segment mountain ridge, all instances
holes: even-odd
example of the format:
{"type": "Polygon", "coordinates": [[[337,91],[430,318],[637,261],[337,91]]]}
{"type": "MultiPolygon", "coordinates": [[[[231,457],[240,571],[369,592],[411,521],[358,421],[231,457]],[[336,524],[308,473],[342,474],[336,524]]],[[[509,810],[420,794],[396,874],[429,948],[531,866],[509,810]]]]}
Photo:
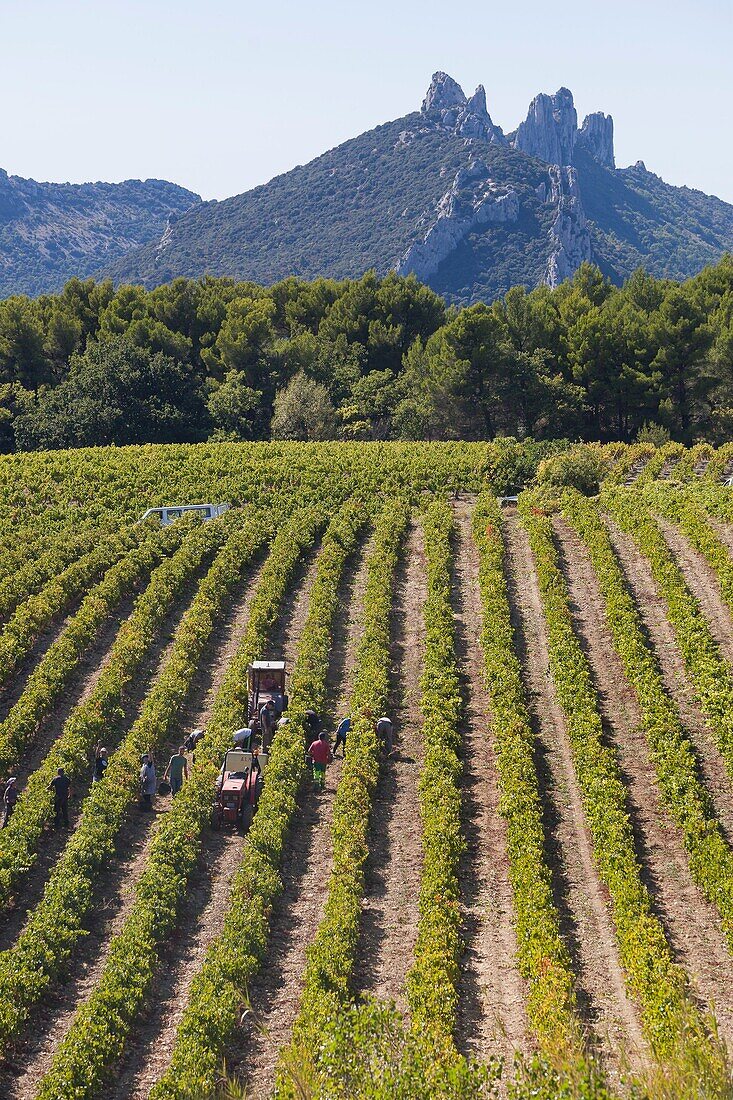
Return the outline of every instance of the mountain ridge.
{"type": "Polygon", "coordinates": [[[580,126],[571,91],[537,94],[518,128],[506,135],[489,113],[482,84],[470,97],[448,73],[435,72],[420,110],[378,126],[241,195],[197,207],[178,221],[164,241],[134,249],[103,271],[118,281],[134,281],[151,287],[179,275],[194,277],[210,274],[270,283],[288,276],[354,278],[366,271],[413,273],[452,302],[459,304],[497,299],[513,285],[556,285],[589,259],[617,284],[642,265],[657,277],[685,279],[733,248],[733,206],[697,190],[670,186],[639,163],[628,168],[615,168],[613,116],[599,111],[586,115],[580,126]]]}
{"type": "Polygon", "coordinates": [[[30,209],[33,193],[41,197],[20,228],[7,217],[7,190],[19,179],[0,172],[0,293],[55,291],[68,275],[95,275],[152,287],[182,276],[197,278],[208,274],[267,284],[289,277],[359,278],[365,271],[413,273],[453,304],[496,300],[514,285],[556,285],[589,260],[617,284],[641,265],[658,278],[686,279],[733,248],[733,206],[693,188],[671,186],[639,162],[626,168],[616,168],[613,116],[596,110],[579,123],[571,91],[535,95],[522,122],[508,134],[492,119],[482,84],[469,97],[448,73],[435,72],[419,110],[377,126],[238,196],[204,202],[190,191],[159,181],[77,185],[41,184],[23,180],[30,209]],[[62,214],[52,207],[53,189],[76,189],[62,214]],[[96,205],[83,218],[75,206],[95,189],[96,205]]]}
{"type": "Polygon", "coordinates": [[[0,295],[49,293],[60,289],[68,278],[91,276],[104,263],[115,259],[128,250],[157,239],[171,220],[201,200],[199,196],[178,185],[155,179],[140,180],[130,179],[119,183],[91,182],[81,184],[41,182],[9,174],[0,168],[0,295]]]}

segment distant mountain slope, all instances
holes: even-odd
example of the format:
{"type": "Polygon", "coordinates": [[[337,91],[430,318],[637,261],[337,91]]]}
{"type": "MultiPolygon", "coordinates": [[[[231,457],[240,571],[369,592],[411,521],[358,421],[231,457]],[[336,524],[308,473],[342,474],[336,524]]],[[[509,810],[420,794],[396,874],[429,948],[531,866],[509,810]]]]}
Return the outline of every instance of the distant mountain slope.
{"type": "Polygon", "coordinates": [[[657,277],[686,278],[733,248],[733,206],[699,192],[666,184],[642,165],[616,169],[612,118],[599,112],[587,116],[580,127],[570,91],[534,97],[524,123],[507,136],[490,118],[482,86],[469,99],[449,75],[436,72],[420,111],[380,126],[247,193],[223,201],[196,204],[140,247],[108,240],[100,271],[120,282],[140,282],[150,287],[179,276],[225,275],[267,284],[288,276],[358,277],[366,270],[412,272],[452,302],[490,301],[515,284],[556,284],[590,259],[618,283],[641,264],[657,277]]]}
{"type": "Polygon", "coordinates": [[[587,260],[595,262],[618,283],[641,264],[658,277],[686,278],[733,248],[733,206],[690,189],[670,186],[638,164],[628,169],[615,169],[612,118],[601,113],[591,114],[579,128],[571,93],[563,88],[553,96],[538,94],[517,132],[507,135],[490,119],[482,86],[469,99],[447,73],[435,73],[421,110],[361,135],[254,190],[222,202],[201,204],[179,219],[162,240],[132,250],[103,270],[117,280],[155,285],[179,275],[195,277],[208,273],[269,283],[290,275],[343,277],[358,276],[366,270],[412,272],[450,300],[459,303],[493,299],[517,283],[554,285],[587,260]]]}
{"type": "Polygon", "coordinates": [[[0,169],[0,297],[22,292],[33,295],[59,290],[70,276],[86,277],[131,249],[161,237],[170,216],[176,217],[200,201],[199,196],[179,186],[159,180],[130,180],[119,184],[91,183],[81,185],[42,183],[13,176],[0,169]]]}
{"type": "Polygon", "coordinates": [[[206,272],[271,282],[290,274],[311,278],[324,274],[340,278],[375,267],[382,273],[393,267],[419,232],[426,210],[433,209],[467,158],[464,140],[450,131],[434,130],[420,134],[419,140],[401,141],[401,132],[420,126],[421,116],[417,113],[374,129],[250,192],[219,202],[204,203],[174,226],[163,246],[153,242],[105,269],[118,281],[139,280],[151,285],[180,275],[194,277],[206,272]]]}
{"type": "Polygon", "coordinates": [[[628,168],[609,172],[584,153],[576,156],[584,207],[590,225],[594,260],[616,283],[642,264],[655,276],[682,279],[689,277],[733,248],[733,206],[693,189],[672,186],[647,170],[642,162],[628,168]]]}

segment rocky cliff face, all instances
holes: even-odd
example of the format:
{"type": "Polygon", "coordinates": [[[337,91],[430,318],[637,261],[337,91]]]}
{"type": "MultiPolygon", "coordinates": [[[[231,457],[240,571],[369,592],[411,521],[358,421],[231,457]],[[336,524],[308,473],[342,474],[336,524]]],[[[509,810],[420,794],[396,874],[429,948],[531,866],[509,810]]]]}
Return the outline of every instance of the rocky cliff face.
{"type": "Polygon", "coordinates": [[[574,165],[575,149],[582,148],[599,163],[608,168],[615,168],[613,118],[601,112],[596,112],[585,117],[582,127],[578,130],[577,115],[572,94],[568,89],[562,88],[552,96],[542,93],[535,97],[530,105],[527,117],[519,126],[511,141],[514,147],[549,164],[574,165]]]}
{"type": "Polygon", "coordinates": [[[600,165],[613,169],[615,165],[612,117],[599,112],[588,115],[579,130],[572,92],[562,87],[552,96],[541,93],[532,102],[526,119],[518,128],[512,142],[515,148],[549,164],[550,189],[546,199],[555,206],[556,212],[549,234],[550,246],[545,281],[552,286],[572,275],[581,263],[593,259],[592,245],[577,172],[574,167],[576,149],[582,149],[600,165]]]}
{"type": "MultiPolygon", "coordinates": [[[[580,129],[572,93],[563,87],[553,95],[541,93],[532,100],[526,117],[509,140],[489,116],[483,85],[468,100],[459,84],[445,73],[435,73],[422,105],[421,115],[435,126],[444,127],[467,139],[474,158],[481,143],[511,144],[513,148],[548,165],[547,180],[535,189],[541,203],[553,209],[551,226],[547,235],[547,257],[544,279],[552,287],[573,274],[582,262],[594,260],[591,232],[584,207],[579,176],[574,163],[579,149],[603,168],[615,170],[613,118],[599,111],[586,116],[580,129]]],[[[450,189],[442,196],[424,237],[410,246],[395,267],[399,273],[413,272],[421,279],[430,281],[467,236],[482,227],[517,222],[521,206],[515,189],[500,186],[480,159],[473,159],[469,167],[458,171],[450,189]]]]}
{"type": "Polygon", "coordinates": [[[577,114],[574,106],[572,94],[569,90],[562,88],[552,96],[542,93],[535,97],[530,105],[526,120],[517,128],[513,143],[515,148],[550,164],[567,165],[572,164],[577,130],[577,114]]]}
{"type": "Polygon", "coordinates": [[[545,279],[549,286],[554,287],[577,270],[581,263],[592,260],[592,250],[589,228],[581,200],[577,172],[572,166],[553,165],[549,168],[550,186],[550,200],[556,208],[556,214],[549,234],[551,247],[545,279]]]}
{"type": "Polygon", "coordinates": [[[611,169],[615,169],[614,136],[614,129],[612,116],[597,112],[586,116],[580,130],[577,135],[577,144],[586,150],[590,156],[600,164],[611,169]]]}
{"type": "Polygon", "coordinates": [[[468,233],[482,227],[516,221],[519,213],[519,204],[516,192],[510,188],[502,188],[493,180],[486,164],[476,159],[466,168],[458,171],[451,187],[438,203],[436,220],[432,222],[423,239],[412,245],[396,265],[397,274],[413,273],[422,281],[428,281],[468,233]]]}

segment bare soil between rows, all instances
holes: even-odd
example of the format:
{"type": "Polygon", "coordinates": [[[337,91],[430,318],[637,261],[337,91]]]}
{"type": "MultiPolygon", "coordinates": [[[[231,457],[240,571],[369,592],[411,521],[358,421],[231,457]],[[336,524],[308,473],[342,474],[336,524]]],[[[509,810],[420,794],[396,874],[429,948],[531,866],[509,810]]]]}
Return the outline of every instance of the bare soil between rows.
{"type": "Polygon", "coordinates": [[[507,512],[505,526],[507,539],[510,595],[517,639],[537,742],[537,766],[545,812],[545,833],[548,839],[548,861],[552,871],[555,899],[561,918],[561,930],[574,965],[579,1008],[590,1038],[611,1078],[618,1081],[628,1067],[635,1068],[643,1062],[645,1047],[637,1011],[627,995],[610,912],[608,894],[597,873],[563,713],[554,691],[550,668],[548,643],[538,579],[528,538],[515,512],[507,512]]]}
{"type": "MultiPolygon", "coordinates": [[[[125,821],[116,843],[117,853],[126,853],[124,858],[116,858],[104,874],[94,890],[100,900],[86,922],[88,933],[77,947],[68,968],[68,980],[53,983],[43,1003],[34,1011],[25,1042],[13,1061],[18,1068],[21,1057],[24,1069],[9,1083],[8,1100],[30,1100],[72,1022],[78,1006],[93,992],[105,965],[111,940],[120,930],[135,900],[135,888],[147,864],[149,841],[158,816],[167,812],[171,801],[168,797],[156,798],[153,814],[143,814],[133,809],[125,821]]],[[[232,640],[226,627],[238,622],[237,611],[251,599],[251,569],[242,584],[228,617],[219,628],[220,638],[212,638],[194,678],[188,697],[207,700],[197,716],[204,719],[229,659],[232,640]]],[[[156,657],[155,676],[161,672],[174,641],[176,624],[189,606],[202,571],[186,587],[185,596],[166,619],[165,628],[147,664],[148,669],[156,657]]],[[[182,714],[178,727],[159,757],[158,772],[162,774],[161,762],[179,745],[186,731],[193,708],[190,703],[182,714]]],[[[135,684],[134,694],[137,710],[152,684],[152,678],[142,677],[135,684]]]]}
{"type": "Polygon", "coordinates": [[[390,710],[395,736],[395,748],[391,757],[385,761],[376,787],[370,819],[369,855],[366,864],[362,917],[354,979],[354,990],[370,993],[382,999],[393,1002],[406,1014],[405,978],[413,960],[418,921],[418,905],[423,858],[418,781],[424,755],[420,708],[420,678],[423,670],[425,637],[423,607],[428,592],[422,526],[413,522],[408,533],[403,560],[398,570],[395,598],[393,606],[392,683],[390,710]]]}
{"type": "Polygon", "coordinates": [[[457,1035],[459,1049],[478,1058],[501,1057],[510,1066],[514,1052],[532,1049],[525,1009],[527,990],[518,968],[505,822],[499,811],[500,794],[493,740],[502,733],[493,726],[480,641],[483,617],[479,586],[479,561],[471,530],[472,503],[461,500],[454,505],[456,525],[453,590],[457,651],[462,671],[465,708],[464,731],[463,826],[467,849],[460,866],[461,898],[465,952],[461,962],[457,1035]]]}
{"type": "Polygon", "coordinates": [[[599,700],[605,735],[618,757],[627,793],[627,806],[631,817],[642,874],[676,960],[691,978],[692,992],[703,1010],[714,1004],[721,1036],[729,1045],[733,1035],[733,985],[729,978],[731,962],[717,909],[708,903],[692,879],[681,833],[665,809],[647,743],[641,727],[642,718],[635,692],[628,682],[605,619],[604,603],[588,552],[573,531],[560,519],[556,524],[576,632],[590,664],[599,700]]]}

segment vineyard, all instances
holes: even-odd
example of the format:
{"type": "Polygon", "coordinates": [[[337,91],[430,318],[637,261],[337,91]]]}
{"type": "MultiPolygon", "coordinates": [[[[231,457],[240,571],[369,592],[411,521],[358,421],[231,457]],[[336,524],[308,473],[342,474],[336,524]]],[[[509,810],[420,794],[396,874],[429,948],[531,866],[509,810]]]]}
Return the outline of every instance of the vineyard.
{"type": "Polygon", "coordinates": [[[520,444],[509,440],[488,444],[234,444],[94,449],[0,457],[0,779],[17,778],[18,799],[0,834],[0,1093],[3,1100],[184,1100],[348,1098],[721,1098],[733,1096],[733,574],[733,447],[520,444]],[[247,667],[260,657],[287,663],[288,721],[275,729],[258,809],[247,829],[211,829],[216,777],[235,730],[247,724],[247,667]],[[180,792],[156,795],[152,813],[140,811],[140,761],[151,752],[159,771],[193,729],[204,729],[180,792]],[[333,741],[339,720],[351,717],[346,749],[329,764],[324,792],[313,789],[305,754],[311,710],[333,741]],[[188,512],[169,526],[140,518],[148,508],[187,502],[232,505],[210,522],[188,512]],[[72,783],[68,826],[54,824],[53,780],[61,767],[72,783]],[[394,722],[394,750],[387,756],[375,728],[381,714],[394,722]],[[91,782],[95,746],[109,750],[104,778],[91,782]]]}

